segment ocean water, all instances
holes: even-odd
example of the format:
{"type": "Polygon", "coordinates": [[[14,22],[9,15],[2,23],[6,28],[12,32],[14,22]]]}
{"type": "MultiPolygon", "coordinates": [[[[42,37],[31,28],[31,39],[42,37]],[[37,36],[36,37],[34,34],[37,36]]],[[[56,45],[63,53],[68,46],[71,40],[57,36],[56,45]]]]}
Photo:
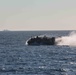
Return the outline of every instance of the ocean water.
{"type": "Polygon", "coordinates": [[[65,46],[56,46],[58,45],[52,46],[46,46],[48,45],[44,46],[42,45],[40,46],[27,46],[25,45],[26,39],[27,41],[30,37],[38,35],[42,35],[47,34],[51,36],[61,36],[68,35],[68,33],[72,32],[70,31],[6,31],[8,32],[2,31],[4,32],[0,32],[0,75],[76,75],[76,47],[72,47],[64,45],[65,46]]]}

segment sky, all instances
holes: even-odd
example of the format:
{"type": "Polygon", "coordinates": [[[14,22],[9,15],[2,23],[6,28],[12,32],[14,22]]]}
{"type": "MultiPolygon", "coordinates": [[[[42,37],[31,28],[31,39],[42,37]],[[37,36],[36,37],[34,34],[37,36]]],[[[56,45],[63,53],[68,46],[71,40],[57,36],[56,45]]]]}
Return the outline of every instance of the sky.
{"type": "Polygon", "coordinates": [[[76,30],[76,0],[0,0],[0,30],[6,30],[4,29],[11,30],[76,30]]]}

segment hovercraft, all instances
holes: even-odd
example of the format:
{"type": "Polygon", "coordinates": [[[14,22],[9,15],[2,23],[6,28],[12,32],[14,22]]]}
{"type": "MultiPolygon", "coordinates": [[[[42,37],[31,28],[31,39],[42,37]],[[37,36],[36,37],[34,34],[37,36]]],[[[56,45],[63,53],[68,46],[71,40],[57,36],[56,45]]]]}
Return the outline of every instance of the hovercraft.
{"type": "Polygon", "coordinates": [[[51,38],[44,35],[43,37],[37,36],[33,37],[26,41],[26,45],[55,45],[55,37],[51,37],[51,38]]]}

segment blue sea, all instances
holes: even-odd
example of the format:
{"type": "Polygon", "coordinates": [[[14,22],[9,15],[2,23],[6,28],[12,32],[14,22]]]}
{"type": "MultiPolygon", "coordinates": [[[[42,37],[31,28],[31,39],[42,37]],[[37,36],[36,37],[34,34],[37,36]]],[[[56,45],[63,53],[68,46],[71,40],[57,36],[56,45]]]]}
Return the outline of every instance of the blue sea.
{"type": "Polygon", "coordinates": [[[76,47],[72,47],[64,45],[64,46],[55,45],[51,46],[50,44],[50,46],[44,45],[46,46],[40,45],[42,46],[29,46],[25,45],[26,41],[31,37],[38,35],[42,35],[46,34],[52,36],[56,36],[56,37],[60,36],[64,36],[68,35],[71,31],[0,31],[0,75],[76,75],[76,47]]]}

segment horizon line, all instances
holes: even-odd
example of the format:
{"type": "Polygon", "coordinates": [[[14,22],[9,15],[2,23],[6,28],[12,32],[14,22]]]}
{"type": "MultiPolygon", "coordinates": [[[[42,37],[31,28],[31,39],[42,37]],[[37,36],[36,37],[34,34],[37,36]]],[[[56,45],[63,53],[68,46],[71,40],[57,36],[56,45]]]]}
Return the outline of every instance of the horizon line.
{"type": "Polygon", "coordinates": [[[3,29],[5,30],[0,30],[1,31],[7,32],[14,31],[76,31],[76,30],[70,30],[72,29],[65,30],[67,29],[63,30],[65,29],[59,30],[61,29],[57,30],[59,29],[55,30],[13,30],[3,29]]]}

